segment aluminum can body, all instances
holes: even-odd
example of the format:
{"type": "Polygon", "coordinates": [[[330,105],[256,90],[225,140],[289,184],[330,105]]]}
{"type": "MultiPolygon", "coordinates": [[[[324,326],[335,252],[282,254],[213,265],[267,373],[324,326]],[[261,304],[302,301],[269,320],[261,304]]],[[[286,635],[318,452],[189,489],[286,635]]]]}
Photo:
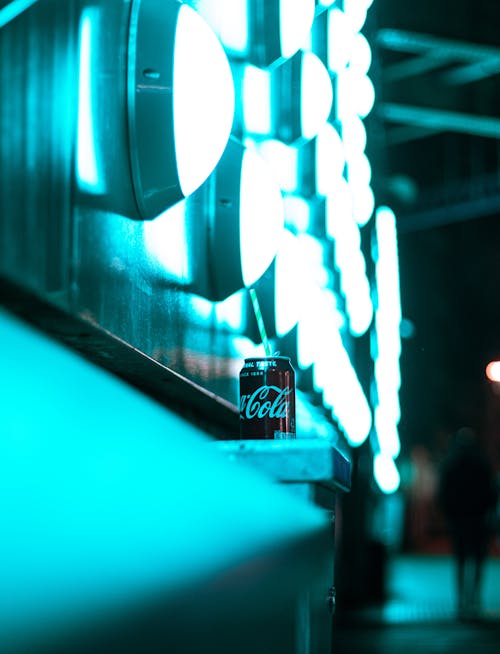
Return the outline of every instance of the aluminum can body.
{"type": "Polygon", "coordinates": [[[295,413],[295,374],[288,357],[276,356],[275,357],[247,358],[240,373],[240,439],[290,439],[296,437],[295,413]]]}

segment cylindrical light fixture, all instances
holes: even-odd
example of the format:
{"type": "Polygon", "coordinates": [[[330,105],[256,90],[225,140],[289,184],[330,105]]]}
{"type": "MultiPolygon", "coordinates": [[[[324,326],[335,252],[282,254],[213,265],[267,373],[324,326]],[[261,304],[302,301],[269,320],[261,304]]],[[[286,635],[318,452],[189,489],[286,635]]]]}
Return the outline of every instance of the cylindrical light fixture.
{"type": "Polygon", "coordinates": [[[206,22],[190,7],[175,0],[132,0],[129,32],[128,55],[127,89],[130,160],[134,190],[139,213],[142,218],[153,218],[200,187],[217,165],[229,138],[234,112],[234,86],[228,60],[220,43],[206,22]]]}

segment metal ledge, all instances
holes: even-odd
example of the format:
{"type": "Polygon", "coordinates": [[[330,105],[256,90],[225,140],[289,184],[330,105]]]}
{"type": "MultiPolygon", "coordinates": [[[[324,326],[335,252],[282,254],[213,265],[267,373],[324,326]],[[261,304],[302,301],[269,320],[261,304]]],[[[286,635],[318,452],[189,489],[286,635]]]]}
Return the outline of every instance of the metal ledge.
{"type": "Polygon", "coordinates": [[[245,440],[223,441],[215,443],[218,450],[228,455],[231,460],[253,466],[271,477],[276,481],[286,483],[311,483],[318,484],[334,491],[349,491],[351,486],[351,461],[329,441],[324,439],[298,439],[294,440],[245,440]]]}

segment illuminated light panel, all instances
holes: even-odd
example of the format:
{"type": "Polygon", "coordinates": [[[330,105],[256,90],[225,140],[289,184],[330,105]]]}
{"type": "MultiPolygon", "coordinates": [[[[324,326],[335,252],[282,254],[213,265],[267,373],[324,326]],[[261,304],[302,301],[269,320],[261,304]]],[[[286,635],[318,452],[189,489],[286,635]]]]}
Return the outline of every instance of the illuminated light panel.
{"type": "Polygon", "coordinates": [[[368,41],[364,35],[358,32],[353,39],[351,54],[349,62],[349,68],[360,74],[367,74],[371,66],[372,60],[372,51],[368,41]]]}
{"type": "Polygon", "coordinates": [[[351,193],[353,205],[353,217],[359,226],[363,226],[368,223],[373,213],[375,206],[375,198],[372,188],[367,184],[353,184],[349,183],[349,185],[352,189],[351,193]]]}
{"type": "Polygon", "coordinates": [[[304,306],[304,285],[305,273],[302,269],[298,238],[289,231],[285,230],[280,248],[276,256],[275,273],[275,310],[276,332],[278,336],[284,336],[297,324],[304,306]]]}
{"type": "Polygon", "coordinates": [[[400,376],[399,360],[401,349],[400,331],[401,313],[396,223],[394,213],[387,207],[380,207],[376,212],[376,245],[374,253],[377,294],[377,306],[375,317],[376,352],[374,370],[377,400],[375,410],[375,424],[377,438],[381,452],[392,457],[397,456],[400,447],[397,426],[400,416],[400,409],[398,393],[401,381],[400,376]]]}
{"type": "Polygon", "coordinates": [[[246,289],[235,293],[225,300],[220,302],[215,303],[215,312],[216,320],[219,325],[235,331],[240,331],[243,329],[244,313],[243,309],[246,301],[246,289]]]}
{"type": "Polygon", "coordinates": [[[321,305],[317,307],[315,313],[317,328],[315,336],[318,342],[318,355],[314,362],[313,369],[313,379],[316,389],[322,391],[325,405],[331,407],[332,414],[344,432],[349,444],[354,447],[360,446],[369,435],[372,423],[371,411],[367,400],[349,356],[344,346],[340,332],[341,320],[337,308],[334,294],[330,291],[322,291],[321,305]]]}
{"type": "Polygon", "coordinates": [[[381,491],[386,494],[391,494],[397,491],[400,485],[400,476],[393,459],[385,453],[381,452],[375,455],[373,465],[373,472],[375,480],[381,491]]]}
{"type": "Polygon", "coordinates": [[[363,27],[366,21],[367,11],[366,3],[362,2],[359,0],[343,0],[343,10],[354,31],[359,32],[363,27]]]}
{"type": "Polygon", "coordinates": [[[281,190],[287,192],[292,193],[297,190],[298,184],[298,151],[296,147],[287,145],[281,141],[273,139],[269,139],[258,143],[254,143],[253,145],[257,152],[268,164],[281,190]]]}
{"type": "Polygon", "coordinates": [[[315,0],[279,0],[280,32],[281,54],[287,59],[297,52],[304,44],[311,30],[313,24],[315,13],[315,0]]]}
{"type": "Polygon", "coordinates": [[[299,233],[303,232],[307,232],[311,225],[311,209],[309,204],[303,197],[287,194],[283,197],[285,220],[285,226],[299,233]]]}
{"type": "Polygon", "coordinates": [[[243,121],[245,126],[245,130],[249,133],[263,135],[269,135],[271,131],[271,83],[270,72],[252,65],[246,65],[244,70],[243,83],[243,121]]]}
{"type": "Polygon", "coordinates": [[[331,72],[338,73],[344,70],[349,62],[352,45],[355,32],[354,31],[344,12],[339,9],[335,8],[329,10],[328,15],[327,36],[328,40],[327,49],[327,67],[331,72]]]}
{"type": "Polygon", "coordinates": [[[500,382],[500,361],[491,361],[486,367],[486,371],[485,371],[487,378],[491,381],[496,382],[500,382]]]}
{"type": "Polygon", "coordinates": [[[373,316],[373,306],[370,286],[366,273],[366,263],[361,250],[361,240],[359,228],[352,216],[352,204],[349,204],[350,192],[347,183],[343,179],[336,187],[332,195],[327,197],[326,206],[326,220],[327,234],[335,241],[334,256],[335,266],[339,272],[341,289],[345,298],[349,329],[354,336],[359,336],[365,333],[370,326],[373,316]]]}
{"type": "Polygon", "coordinates": [[[14,0],[14,1],[7,4],[7,5],[0,9],[0,29],[6,25],[13,20],[27,9],[39,1],[37,0],[14,0]]]}
{"type": "Polygon", "coordinates": [[[182,193],[186,197],[196,190],[207,178],[216,166],[227,144],[233,122],[235,101],[233,80],[229,64],[223,48],[214,33],[205,21],[190,7],[184,4],[179,9],[175,40],[173,84],[173,107],[176,157],[180,185],[182,193]]]}
{"type": "Polygon", "coordinates": [[[355,114],[352,114],[341,117],[341,133],[344,150],[346,154],[347,159],[364,151],[366,147],[367,139],[366,129],[361,118],[355,114]]]}
{"type": "Polygon", "coordinates": [[[284,208],[282,196],[274,176],[266,163],[252,149],[246,149],[243,155],[240,185],[240,247],[243,281],[246,286],[252,286],[262,275],[271,263],[279,247],[284,231],[284,208]]]}
{"type": "Polygon", "coordinates": [[[213,317],[214,313],[214,303],[200,296],[196,295],[190,295],[188,301],[195,315],[204,321],[207,321],[213,317]]]}
{"type": "Polygon", "coordinates": [[[96,150],[94,118],[95,120],[94,101],[93,93],[95,81],[93,77],[93,63],[95,59],[93,55],[93,50],[97,41],[96,35],[97,23],[97,13],[95,9],[85,9],[82,14],[80,22],[79,35],[80,48],[79,53],[78,117],[77,126],[77,150],[76,157],[78,186],[83,190],[93,193],[100,193],[102,188],[96,150]]]}
{"type": "Polygon", "coordinates": [[[249,39],[248,28],[248,4],[247,0],[219,0],[215,3],[211,0],[201,0],[195,9],[203,16],[217,35],[221,42],[227,50],[234,54],[243,56],[247,53],[249,39]]]}
{"type": "MultiPolygon", "coordinates": [[[[347,161],[347,179],[351,189],[356,188],[364,187],[369,185],[371,181],[372,173],[371,165],[367,156],[361,151],[356,152],[350,152],[347,161]]],[[[355,200],[354,195],[353,196],[353,200],[355,200]]]]}
{"type": "Polygon", "coordinates": [[[345,162],[345,156],[343,144],[339,134],[331,124],[327,123],[321,130],[316,138],[316,190],[317,194],[325,197],[331,193],[336,180],[342,178],[345,162]]]}
{"type": "Polygon", "coordinates": [[[332,109],[333,89],[329,73],[319,58],[311,52],[304,52],[302,58],[301,85],[301,130],[303,137],[309,140],[317,135],[322,126],[325,125],[332,109]]]}
{"type": "Polygon", "coordinates": [[[375,90],[372,82],[368,76],[359,74],[355,71],[348,69],[338,73],[337,80],[337,110],[340,121],[345,116],[356,114],[362,118],[366,118],[373,108],[375,100],[375,90]]]}
{"type": "Polygon", "coordinates": [[[188,259],[186,225],[186,201],[181,201],[156,218],[142,223],[145,245],[149,254],[155,257],[165,271],[177,281],[187,283],[191,278],[191,272],[188,259]]]}

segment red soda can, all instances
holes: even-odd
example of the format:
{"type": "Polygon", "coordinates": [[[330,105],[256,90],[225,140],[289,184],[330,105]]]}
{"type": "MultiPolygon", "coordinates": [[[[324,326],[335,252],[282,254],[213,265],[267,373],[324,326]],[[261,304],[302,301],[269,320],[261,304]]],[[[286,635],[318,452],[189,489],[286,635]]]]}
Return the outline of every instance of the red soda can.
{"type": "Polygon", "coordinates": [[[280,356],[245,359],[240,375],[240,439],[291,439],[296,437],[295,414],[295,374],[289,358],[280,356]]]}

